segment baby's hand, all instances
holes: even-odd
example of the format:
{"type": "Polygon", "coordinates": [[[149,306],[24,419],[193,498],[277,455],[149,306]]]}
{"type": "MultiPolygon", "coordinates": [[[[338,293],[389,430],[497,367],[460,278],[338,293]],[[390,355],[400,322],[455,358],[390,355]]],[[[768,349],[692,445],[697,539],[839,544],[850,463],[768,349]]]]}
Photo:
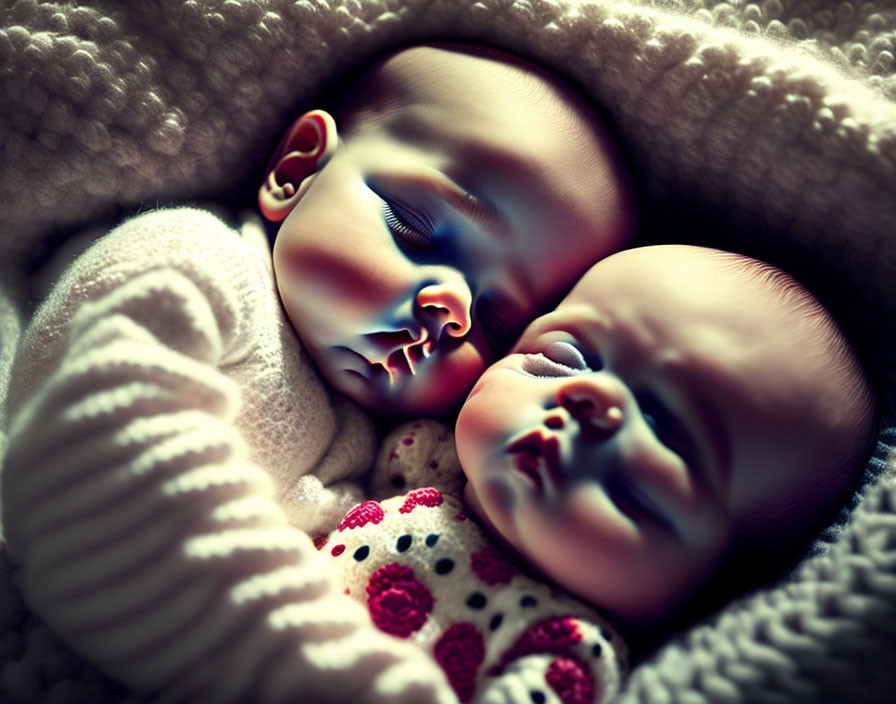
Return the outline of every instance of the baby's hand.
{"type": "Polygon", "coordinates": [[[371,494],[374,499],[380,500],[404,493],[413,489],[428,486],[437,488],[442,494],[459,497],[465,481],[455,450],[453,431],[440,422],[426,419],[403,423],[391,431],[383,442],[371,478],[371,494]]]}

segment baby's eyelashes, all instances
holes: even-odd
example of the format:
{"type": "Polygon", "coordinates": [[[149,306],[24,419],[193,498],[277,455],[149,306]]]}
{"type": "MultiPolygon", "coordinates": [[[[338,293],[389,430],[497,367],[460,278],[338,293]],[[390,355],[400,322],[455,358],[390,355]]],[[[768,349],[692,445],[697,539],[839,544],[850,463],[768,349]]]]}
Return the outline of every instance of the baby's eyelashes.
{"type": "Polygon", "coordinates": [[[385,200],[381,197],[382,203],[381,207],[385,223],[401,245],[414,249],[425,250],[432,248],[435,229],[426,217],[398,203],[385,200]]]}
{"type": "Polygon", "coordinates": [[[565,341],[556,341],[548,344],[543,351],[543,355],[553,361],[576,370],[589,371],[593,370],[587,362],[579,349],[572,343],[565,341]]]}
{"type": "Polygon", "coordinates": [[[563,341],[556,341],[548,344],[542,352],[525,355],[522,364],[522,371],[533,376],[542,377],[555,377],[572,376],[593,371],[578,348],[571,343],[563,341]]]}

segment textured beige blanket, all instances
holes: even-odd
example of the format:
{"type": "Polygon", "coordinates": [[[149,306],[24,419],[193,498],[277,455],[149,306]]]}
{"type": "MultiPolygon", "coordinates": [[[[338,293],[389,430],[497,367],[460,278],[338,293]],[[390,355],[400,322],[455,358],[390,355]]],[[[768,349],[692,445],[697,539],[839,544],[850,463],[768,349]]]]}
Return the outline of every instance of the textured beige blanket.
{"type": "MultiPolygon", "coordinates": [[[[439,38],[481,41],[522,55],[570,77],[610,112],[644,189],[644,206],[663,227],[648,233],[653,239],[698,242],[745,251],[785,267],[813,284],[865,349],[885,391],[895,389],[896,232],[896,1],[782,0],[715,2],[711,0],[596,1],[554,0],[177,0],[54,2],[19,0],[0,3],[0,262],[12,277],[51,239],[142,205],[231,197],[257,177],[282,130],[309,97],[338,73],[391,46],[439,38]]],[[[896,681],[896,484],[882,445],[863,500],[787,580],[727,607],[721,615],[674,640],[633,672],[623,696],[624,701],[889,701],[896,681]]],[[[53,640],[13,600],[7,580],[2,589],[0,699],[14,701],[52,690],[61,702],[85,700],[73,689],[83,683],[94,702],[114,693],[106,681],[51,645],[53,640]]],[[[18,313],[4,296],[0,346],[0,392],[18,313]]]]}

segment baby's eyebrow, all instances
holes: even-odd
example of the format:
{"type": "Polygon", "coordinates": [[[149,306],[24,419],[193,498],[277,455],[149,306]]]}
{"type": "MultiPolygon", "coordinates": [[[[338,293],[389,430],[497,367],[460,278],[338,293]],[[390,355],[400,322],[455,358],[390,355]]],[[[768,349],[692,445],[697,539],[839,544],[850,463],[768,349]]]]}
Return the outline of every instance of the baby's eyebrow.
{"type": "Polygon", "coordinates": [[[524,174],[538,174],[541,170],[538,158],[527,154],[518,147],[506,147],[469,137],[461,140],[457,147],[457,153],[467,156],[472,156],[480,161],[489,163],[495,171],[499,171],[508,177],[518,177],[524,174]]]}
{"type": "Polygon", "coordinates": [[[444,179],[438,179],[439,194],[448,204],[466,218],[475,224],[488,236],[498,242],[509,243],[513,236],[507,221],[493,202],[486,197],[473,195],[455,179],[446,173],[444,179]]]}

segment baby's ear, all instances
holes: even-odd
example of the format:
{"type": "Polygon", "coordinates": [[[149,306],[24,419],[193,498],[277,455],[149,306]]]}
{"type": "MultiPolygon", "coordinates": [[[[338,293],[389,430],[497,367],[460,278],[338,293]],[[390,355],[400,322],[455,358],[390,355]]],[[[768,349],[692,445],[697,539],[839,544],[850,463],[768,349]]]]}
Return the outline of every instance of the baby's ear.
{"type": "Polygon", "coordinates": [[[265,179],[258,192],[258,204],[263,215],[272,222],[279,222],[286,218],[304,193],[302,184],[326,163],[335,151],[338,139],[335,121],[330,114],[322,110],[313,110],[302,115],[287,131],[275,153],[265,179]]]}

